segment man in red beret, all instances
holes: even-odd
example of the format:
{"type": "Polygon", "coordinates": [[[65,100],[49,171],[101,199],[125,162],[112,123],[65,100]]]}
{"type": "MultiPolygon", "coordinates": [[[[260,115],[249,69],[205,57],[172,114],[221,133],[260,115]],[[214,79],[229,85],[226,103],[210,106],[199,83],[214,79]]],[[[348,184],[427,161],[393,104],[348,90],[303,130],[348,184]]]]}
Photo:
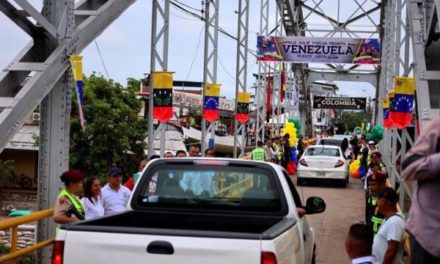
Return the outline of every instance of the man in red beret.
{"type": "Polygon", "coordinates": [[[83,185],[84,173],[79,170],[72,169],[66,171],[60,176],[61,180],[65,185],[65,189],[61,190],[59,194],[55,204],[53,220],[59,224],[68,224],[77,222],[84,219],[84,209],[79,197],[83,189],[83,185]]]}

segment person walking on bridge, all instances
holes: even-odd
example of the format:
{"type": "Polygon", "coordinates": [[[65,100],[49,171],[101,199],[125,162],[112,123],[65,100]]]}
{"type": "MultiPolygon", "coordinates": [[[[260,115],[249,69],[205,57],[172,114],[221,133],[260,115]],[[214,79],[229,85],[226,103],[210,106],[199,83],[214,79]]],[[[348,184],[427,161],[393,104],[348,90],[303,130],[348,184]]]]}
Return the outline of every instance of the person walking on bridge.
{"type": "Polygon", "coordinates": [[[406,230],[410,233],[411,249],[411,263],[440,263],[440,245],[439,241],[440,233],[440,204],[439,206],[440,195],[440,118],[435,118],[429,122],[418,138],[411,149],[408,151],[402,164],[402,175],[405,180],[417,181],[417,186],[413,194],[409,214],[409,218],[406,225],[406,230]]]}
{"type": "Polygon", "coordinates": [[[374,238],[373,247],[373,255],[375,255],[382,264],[400,264],[403,256],[404,221],[402,216],[398,211],[397,204],[399,197],[393,188],[385,187],[379,193],[377,202],[378,212],[382,214],[385,218],[378,231],[378,232],[374,238]]]}

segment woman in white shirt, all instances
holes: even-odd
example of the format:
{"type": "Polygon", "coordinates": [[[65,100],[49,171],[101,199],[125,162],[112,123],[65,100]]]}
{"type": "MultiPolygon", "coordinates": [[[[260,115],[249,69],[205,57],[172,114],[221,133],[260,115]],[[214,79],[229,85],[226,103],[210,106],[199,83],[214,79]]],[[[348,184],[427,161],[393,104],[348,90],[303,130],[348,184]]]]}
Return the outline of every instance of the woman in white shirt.
{"type": "Polygon", "coordinates": [[[81,200],[84,206],[85,212],[85,219],[87,220],[103,216],[104,214],[104,209],[101,194],[101,184],[98,178],[94,176],[87,179],[84,185],[84,196],[81,200]]]}

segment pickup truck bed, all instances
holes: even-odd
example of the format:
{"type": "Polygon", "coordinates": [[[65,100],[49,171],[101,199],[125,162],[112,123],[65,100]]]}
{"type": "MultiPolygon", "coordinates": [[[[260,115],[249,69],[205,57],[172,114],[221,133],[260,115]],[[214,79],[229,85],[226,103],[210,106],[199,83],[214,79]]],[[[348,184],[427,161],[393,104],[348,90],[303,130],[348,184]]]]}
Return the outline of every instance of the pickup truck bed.
{"type": "MultiPolygon", "coordinates": [[[[161,159],[150,162],[137,183],[127,206],[127,211],[118,214],[70,225],[62,225],[54,244],[54,264],[101,263],[121,264],[130,263],[190,264],[199,263],[221,264],[238,263],[246,264],[265,263],[310,263],[313,255],[314,233],[304,217],[299,217],[295,207],[303,205],[288,175],[279,166],[269,163],[231,159],[187,159],[161,159]]],[[[325,209],[325,202],[317,197],[310,197],[305,207],[306,213],[318,213],[325,209]]]]}
{"type": "Polygon", "coordinates": [[[268,216],[224,215],[212,214],[212,215],[188,213],[173,213],[161,212],[129,211],[124,213],[112,216],[84,222],[66,227],[68,230],[77,231],[109,232],[114,233],[127,233],[163,235],[193,236],[235,238],[246,239],[272,239],[295,224],[295,220],[289,219],[284,219],[280,216],[268,216]]]}

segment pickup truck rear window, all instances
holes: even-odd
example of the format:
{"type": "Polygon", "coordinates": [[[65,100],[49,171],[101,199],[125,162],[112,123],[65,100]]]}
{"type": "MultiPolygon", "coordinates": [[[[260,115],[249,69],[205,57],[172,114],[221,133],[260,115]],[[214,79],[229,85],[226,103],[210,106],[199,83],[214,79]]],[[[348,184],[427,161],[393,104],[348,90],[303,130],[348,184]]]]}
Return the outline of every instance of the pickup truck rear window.
{"type": "Polygon", "coordinates": [[[135,201],[139,207],[150,207],[154,208],[169,207],[222,210],[258,211],[265,212],[280,212],[282,208],[281,196],[277,190],[281,190],[281,186],[277,186],[276,175],[273,171],[261,168],[251,168],[235,166],[218,166],[173,164],[172,166],[160,165],[151,170],[147,170],[143,176],[137,188],[139,190],[137,199],[135,201]]]}

